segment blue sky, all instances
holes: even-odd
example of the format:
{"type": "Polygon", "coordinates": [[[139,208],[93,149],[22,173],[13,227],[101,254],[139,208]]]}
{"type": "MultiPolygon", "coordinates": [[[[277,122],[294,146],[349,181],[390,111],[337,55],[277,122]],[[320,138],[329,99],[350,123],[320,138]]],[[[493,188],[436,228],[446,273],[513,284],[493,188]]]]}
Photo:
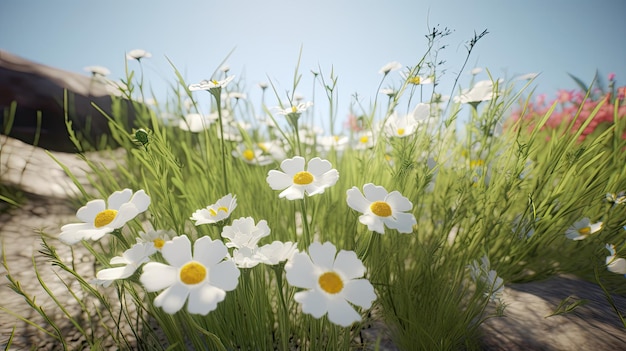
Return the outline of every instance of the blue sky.
{"type": "MultiPolygon", "coordinates": [[[[175,76],[165,57],[174,63],[189,83],[195,83],[210,76],[224,58],[234,49],[228,61],[232,73],[244,79],[248,96],[254,96],[258,82],[272,80],[282,93],[290,87],[299,52],[302,46],[300,69],[303,76],[299,92],[309,99],[312,89],[312,68],[329,75],[331,67],[337,76],[340,106],[339,118],[344,119],[352,95],[356,92],[367,100],[375,95],[381,76],[378,71],[386,62],[397,61],[408,66],[416,64],[426,49],[425,36],[433,26],[447,27],[454,31],[440,43],[449,45],[439,53],[447,73],[441,77],[441,92],[447,95],[465,57],[465,45],[474,32],[490,31],[477,45],[459,82],[467,86],[470,77],[469,70],[474,67],[487,67],[495,77],[506,77],[533,72],[542,73],[535,83],[538,92],[552,94],[559,88],[576,88],[568,72],[590,81],[597,69],[604,75],[616,72],[618,83],[626,83],[626,20],[626,2],[619,0],[582,1],[560,0],[503,1],[499,0],[464,1],[458,0],[424,1],[321,0],[313,1],[285,0],[234,0],[230,1],[198,0],[171,1],[167,0],[118,0],[96,1],[3,0],[0,4],[0,48],[38,62],[82,74],[84,66],[101,65],[110,69],[112,79],[123,77],[126,51],[139,48],[152,52],[153,57],[145,61],[144,72],[157,94],[164,94],[167,84],[175,83],[175,76]]],[[[129,67],[137,70],[136,63],[130,62],[129,67]]],[[[319,88],[315,94],[324,94],[319,88]]]]}

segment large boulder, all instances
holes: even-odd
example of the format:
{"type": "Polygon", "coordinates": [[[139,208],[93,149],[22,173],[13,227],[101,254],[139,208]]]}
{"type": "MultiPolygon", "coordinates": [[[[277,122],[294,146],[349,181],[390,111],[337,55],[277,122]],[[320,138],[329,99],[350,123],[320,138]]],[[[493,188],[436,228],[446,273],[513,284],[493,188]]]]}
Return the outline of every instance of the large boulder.
{"type": "Polygon", "coordinates": [[[73,152],[78,151],[69,138],[65,117],[66,112],[72,128],[87,145],[96,146],[103,135],[110,133],[109,120],[94,105],[130,128],[135,118],[136,109],[146,107],[120,97],[119,90],[102,76],[94,75],[90,77],[33,62],[4,51],[0,50],[0,123],[0,132],[23,141],[50,150],[65,152],[73,152]],[[12,125],[8,126],[12,118],[12,125]]]}

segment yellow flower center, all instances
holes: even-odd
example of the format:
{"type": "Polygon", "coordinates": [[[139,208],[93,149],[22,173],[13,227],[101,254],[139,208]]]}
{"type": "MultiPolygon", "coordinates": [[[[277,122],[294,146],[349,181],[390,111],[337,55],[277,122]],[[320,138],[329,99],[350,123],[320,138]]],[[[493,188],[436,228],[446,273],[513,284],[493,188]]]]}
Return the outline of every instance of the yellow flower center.
{"type": "Polygon", "coordinates": [[[215,86],[219,85],[219,82],[216,80],[212,80],[211,82],[215,85],[217,85],[215,86]]]}
{"type": "Polygon", "coordinates": [[[312,183],[314,179],[313,175],[310,173],[306,171],[303,171],[296,173],[293,178],[294,185],[295,184],[302,185],[306,185],[312,183]]]}
{"type": "Polygon", "coordinates": [[[398,135],[404,135],[405,131],[405,129],[403,128],[398,128],[397,131],[398,135]]]}
{"type": "Polygon", "coordinates": [[[333,272],[326,272],[320,276],[318,281],[321,288],[326,292],[330,294],[335,294],[339,292],[343,289],[343,285],[344,285],[342,280],[337,273],[333,272]]]}
{"type": "Polygon", "coordinates": [[[153,243],[155,248],[160,250],[163,246],[165,242],[163,239],[159,238],[155,239],[154,238],[153,243]]]}
{"type": "Polygon", "coordinates": [[[364,144],[368,142],[369,140],[368,136],[363,136],[359,139],[360,143],[364,144]]]}
{"type": "Polygon", "coordinates": [[[421,78],[418,76],[414,76],[408,79],[409,83],[416,85],[419,85],[421,82],[421,78]]]}
{"type": "Polygon", "coordinates": [[[591,228],[589,227],[583,227],[578,230],[578,232],[580,235],[587,236],[591,233],[591,228]]]}
{"type": "Polygon", "coordinates": [[[205,266],[200,263],[195,261],[192,261],[187,263],[181,267],[179,275],[181,280],[184,284],[191,285],[197,284],[201,282],[206,278],[207,272],[205,266]]]}
{"type": "Polygon", "coordinates": [[[255,155],[255,154],[252,150],[248,149],[244,150],[246,151],[243,151],[242,155],[246,160],[251,161],[254,159],[255,155]]]}
{"type": "Polygon", "coordinates": [[[374,201],[370,206],[371,211],[376,215],[380,217],[387,217],[389,216],[393,213],[389,204],[383,201],[374,201]]]}
{"type": "Polygon", "coordinates": [[[470,167],[472,168],[479,167],[484,165],[484,160],[478,159],[476,160],[474,160],[470,161],[470,167]]]}
{"type": "Polygon", "coordinates": [[[116,210],[111,209],[107,209],[97,214],[94,220],[94,227],[99,228],[107,225],[113,221],[118,211],[116,210]]]}
{"type": "Polygon", "coordinates": [[[337,142],[338,142],[340,138],[338,137],[340,136],[333,136],[334,141],[337,142]]]}
{"type": "Polygon", "coordinates": [[[292,113],[297,113],[298,111],[296,106],[293,106],[291,107],[292,113]]]}
{"type": "Polygon", "coordinates": [[[209,211],[212,217],[213,216],[218,216],[216,215],[220,212],[218,211],[224,211],[222,212],[228,213],[228,208],[222,206],[218,208],[217,211],[211,208],[209,211]]]}

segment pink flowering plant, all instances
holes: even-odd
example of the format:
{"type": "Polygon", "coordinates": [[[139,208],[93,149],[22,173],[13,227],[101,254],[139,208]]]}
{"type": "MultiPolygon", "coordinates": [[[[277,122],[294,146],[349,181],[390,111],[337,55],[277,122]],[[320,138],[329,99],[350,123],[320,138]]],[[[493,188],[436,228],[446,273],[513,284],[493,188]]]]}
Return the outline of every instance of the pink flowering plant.
{"type": "Polygon", "coordinates": [[[618,86],[614,74],[609,74],[608,79],[608,87],[603,87],[597,76],[592,85],[587,85],[577,78],[572,76],[579,85],[579,89],[568,90],[564,89],[557,90],[555,99],[548,101],[545,94],[537,95],[533,102],[523,103],[521,108],[513,113],[513,120],[521,119],[527,123],[529,129],[538,128],[551,136],[552,132],[575,134],[580,131],[577,137],[580,142],[590,139],[590,135],[596,136],[615,125],[616,133],[621,133],[622,138],[626,138],[626,131],[621,124],[615,122],[626,119],[626,105],[624,104],[626,96],[626,86],[618,86]],[[547,113],[549,116],[543,125],[538,126],[539,122],[547,113]]]}
{"type": "MultiPolygon", "coordinates": [[[[423,58],[408,67],[392,60],[372,69],[381,79],[372,84],[373,102],[357,111],[343,111],[346,122],[337,117],[337,76],[316,69],[309,78],[323,89],[322,99],[295,94],[303,77],[296,68],[293,84],[285,90],[273,83],[259,85],[262,94],[258,102],[226,64],[198,84],[187,84],[176,70],[179,85],[165,124],[162,109],[145,110],[131,130],[112,115],[113,137],[121,149],[98,151],[102,156],[115,157],[120,169],[109,170],[85,157],[91,172],[89,188],[74,178],[79,190],[76,218],[42,234],[42,256],[55,267],[55,277],[37,275],[46,295],[36,295],[21,284],[10,262],[4,261],[10,286],[46,322],[39,324],[31,318],[13,314],[65,348],[167,350],[329,350],[376,349],[384,339],[403,350],[479,350],[482,322],[502,315],[508,302],[506,290],[509,283],[541,279],[560,273],[573,273],[602,285],[610,302],[612,293],[625,293],[626,165],[623,112],[620,93],[565,96],[544,112],[545,104],[527,104],[521,113],[509,113],[526,88],[493,76],[489,70],[472,70],[471,80],[446,76],[441,68],[427,59],[439,55],[449,31],[433,28],[423,58]],[[556,124],[551,117],[567,123],[567,132],[546,140],[544,132],[556,124]],[[442,79],[458,81],[449,93],[438,90],[442,79]],[[208,123],[192,124],[190,116],[216,116],[208,123]],[[80,336],[77,347],[67,329],[76,330],[80,336]],[[52,281],[61,282],[59,290],[48,288],[52,281]],[[271,84],[274,101],[264,95],[271,84]],[[106,330],[105,337],[96,337],[98,327],[106,330]],[[181,91],[189,102],[181,102],[181,91]]],[[[129,99],[143,98],[145,80],[128,75],[129,99]]],[[[468,57],[486,31],[468,41],[468,57]]],[[[1,312],[13,313],[9,307],[0,307],[1,312]]]]}

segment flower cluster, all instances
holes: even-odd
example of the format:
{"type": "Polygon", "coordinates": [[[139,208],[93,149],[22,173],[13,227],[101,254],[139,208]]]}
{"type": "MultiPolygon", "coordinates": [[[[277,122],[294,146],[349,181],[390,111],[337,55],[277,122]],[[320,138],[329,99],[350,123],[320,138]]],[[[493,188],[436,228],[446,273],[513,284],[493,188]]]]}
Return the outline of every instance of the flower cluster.
{"type": "MultiPolygon", "coordinates": [[[[614,77],[610,77],[610,89],[595,89],[586,97],[584,90],[558,90],[555,98],[547,102],[545,94],[538,95],[535,101],[529,103],[519,110],[513,112],[512,117],[513,122],[522,119],[528,123],[528,127],[533,130],[537,122],[543,118],[549,110],[555,107],[546,122],[540,129],[549,131],[557,130],[563,126],[571,126],[571,133],[579,131],[594,112],[593,119],[584,127],[578,141],[584,141],[591,134],[597,131],[602,131],[614,124],[616,110],[618,119],[626,118],[626,108],[624,104],[626,95],[626,86],[614,88],[614,77]]],[[[622,131],[622,137],[626,140],[626,130],[622,131]]]]}

